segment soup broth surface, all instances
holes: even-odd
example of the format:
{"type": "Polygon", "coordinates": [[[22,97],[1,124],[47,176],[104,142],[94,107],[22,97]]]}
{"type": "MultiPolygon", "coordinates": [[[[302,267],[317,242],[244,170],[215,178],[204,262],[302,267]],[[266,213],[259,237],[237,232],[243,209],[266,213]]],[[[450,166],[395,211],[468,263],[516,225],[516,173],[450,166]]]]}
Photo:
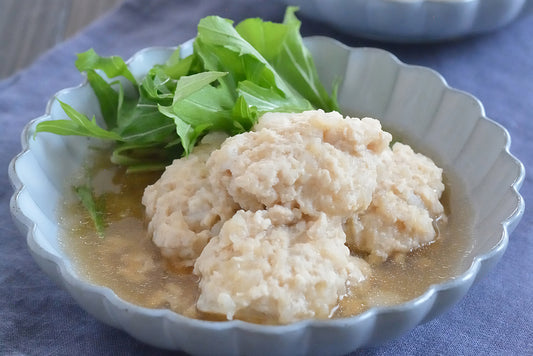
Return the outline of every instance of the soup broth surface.
{"type": "MultiPolygon", "coordinates": [[[[92,283],[108,287],[124,300],[147,308],[167,308],[188,317],[210,320],[225,320],[225,316],[209,315],[198,311],[195,306],[198,295],[198,277],[192,274],[192,268],[177,270],[161,256],[147,232],[141,200],[145,187],[158,179],[161,172],[126,174],[124,170],[111,164],[105,157],[110,157],[106,151],[90,159],[91,164],[85,173],[74,179],[73,185],[80,185],[89,175],[97,200],[104,202],[106,227],[104,237],[99,236],[88,213],[71,190],[67,192],[59,213],[62,227],[61,243],[80,276],[92,283]]],[[[402,303],[417,297],[426,291],[430,285],[448,280],[461,273],[461,261],[470,246],[469,240],[472,217],[471,208],[459,180],[451,174],[445,174],[446,189],[442,198],[448,219],[446,224],[439,225],[439,237],[434,243],[405,255],[398,255],[381,264],[372,265],[372,275],[366,281],[351,288],[350,293],[341,300],[333,315],[334,319],[356,315],[374,306],[388,306],[402,303]]],[[[268,318],[248,321],[270,324],[268,318]]]]}

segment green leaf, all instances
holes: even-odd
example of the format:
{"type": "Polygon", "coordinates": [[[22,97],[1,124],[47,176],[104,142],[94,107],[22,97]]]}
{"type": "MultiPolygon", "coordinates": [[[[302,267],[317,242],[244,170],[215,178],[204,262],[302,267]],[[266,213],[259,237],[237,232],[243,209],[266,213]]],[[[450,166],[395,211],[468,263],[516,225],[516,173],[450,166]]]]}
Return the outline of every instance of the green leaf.
{"type": "Polygon", "coordinates": [[[80,200],[82,204],[89,214],[91,219],[93,222],[97,233],[100,238],[104,238],[105,227],[105,223],[104,219],[105,213],[103,205],[103,200],[96,199],[90,187],[86,185],[78,186],[73,188],[77,196],[80,200]]]}
{"type": "Polygon", "coordinates": [[[178,134],[181,139],[181,142],[184,149],[184,154],[188,155],[196,144],[203,132],[210,128],[211,124],[207,123],[195,125],[194,127],[189,124],[176,115],[175,119],[176,129],[178,134]]]}
{"type": "Polygon", "coordinates": [[[159,109],[161,113],[174,120],[176,132],[180,139],[181,145],[183,147],[184,155],[189,155],[193,148],[196,144],[202,133],[212,126],[212,124],[207,122],[201,123],[197,123],[193,126],[192,124],[186,121],[190,121],[192,120],[186,120],[180,116],[180,114],[175,112],[172,107],[166,107],[160,106],[159,109]]]}
{"type": "Polygon", "coordinates": [[[234,106],[232,110],[232,114],[234,118],[234,128],[235,132],[243,132],[251,130],[253,126],[257,121],[259,116],[257,106],[249,105],[246,100],[243,96],[239,96],[236,101],[234,106]]]}
{"type": "Polygon", "coordinates": [[[146,100],[155,102],[156,103],[164,105],[171,105],[176,85],[176,81],[167,75],[165,71],[160,67],[153,67],[143,80],[140,87],[140,93],[146,100]]]}
{"type": "Polygon", "coordinates": [[[133,118],[133,114],[137,105],[139,104],[141,97],[140,95],[126,95],[124,88],[120,82],[118,83],[117,117],[116,119],[117,123],[117,130],[119,131],[124,128],[132,124],[133,118]]]}
{"type": "Polygon", "coordinates": [[[35,132],[49,132],[61,135],[75,135],[99,138],[102,139],[119,141],[122,140],[121,136],[113,132],[105,130],[97,125],[95,118],[91,120],[86,116],[77,111],[69,105],[63,102],[58,100],[65,113],[69,116],[70,120],[53,120],[40,122],[36,127],[35,132]]]}
{"type": "Polygon", "coordinates": [[[220,84],[217,87],[210,85],[224,76],[228,73],[213,71],[209,71],[182,77],[178,80],[172,106],[158,106],[159,112],[168,117],[173,119],[177,135],[180,137],[185,155],[189,154],[200,137],[208,130],[224,130],[228,132],[233,131],[232,119],[230,111],[234,103],[233,97],[226,86],[220,84]]]}
{"type": "Polygon", "coordinates": [[[173,121],[159,111],[157,104],[137,104],[128,113],[128,118],[127,122],[124,121],[120,128],[116,131],[124,141],[141,143],[160,142],[164,143],[174,138],[173,135],[175,133],[173,121]]]}
{"type": "Polygon", "coordinates": [[[198,35],[195,42],[195,49],[204,60],[206,69],[211,70],[228,71],[238,81],[255,78],[260,78],[262,87],[267,83],[276,88],[283,93],[287,100],[292,102],[294,107],[309,107],[308,101],[287,83],[263,56],[233,28],[231,21],[214,16],[209,16],[199,21],[198,30],[198,35]],[[208,53],[216,53],[219,59],[214,58],[208,53]],[[235,68],[236,65],[240,65],[240,68],[235,68]],[[261,68],[260,72],[257,68],[261,68]]]}
{"type": "Polygon", "coordinates": [[[137,82],[135,78],[129,70],[126,64],[122,58],[117,56],[105,57],[99,56],[93,49],[89,49],[88,51],[78,54],[75,64],[79,71],[85,72],[89,70],[102,70],[109,78],[113,78],[121,76],[127,79],[137,87],[137,82]]]}
{"type": "Polygon", "coordinates": [[[320,81],[316,67],[310,53],[304,45],[300,32],[301,23],[294,14],[298,7],[289,6],[286,11],[283,24],[275,24],[257,19],[248,19],[239,24],[236,29],[261,55],[265,57],[280,76],[304,97],[308,99],[315,108],[321,108],[327,111],[338,110],[338,106],[335,95],[330,96],[320,81]]]}
{"type": "Polygon", "coordinates": [[[232,93],[228,91],[226,87],[222,86],[216,87],[210,86],[206,86],[181,100],[175,102],[172,106],[172,110],[180,119],[193,126],[204,126],[209,125],[214,130],[222,130],[229,133],[233,126],[232,121],[231,111],[234,105],[235,100],[232,93]]]}
{"type": "Polygon", "coordinates": [[[133,142],[119,143],[112,153],[111,160],[113,163],[127,167],[127,172],[163,170],[166,166],[170,164],[174,158],[179,157],[183,151],[179,140],[175,140],[167,144],[163,143],[137,143],[133,142]]]}
{"type": "Polygon", "coordinates": [[[179,101],[184,99],[202,89],[223,76],[227,75],[227,72],[208,71],[188,76],[184,76],[179,79],[177,84],[173,99],[173,104],[179,101]]]}
{"type": "MultiPolygon", "coordinates": [[[[167,106],[171,104],[175,95],[178,80],[182,80],[189,75],[194,61],[197,60],[195,55],[188,56],[184,59],[176,58],[180,54],[179,47],[171,56],[164,65],[156,65],[150,70],[141,83],[141,96],[148,100],[167,106]]],[[[223,74],[217,74],[205,83],[199,83],[199,86],[206,85],[223,74]]],[[[193,80],[201,80],[199,76],[193,80]]],[[[203,75],[204,73],[190,73],[203,75]]]]}
{"type": "Polygon", "coordinates": [[[88,69],[86,74],[89,83],[98,99],[101,111],[107,129],[112,129],[116,127],[117,123],[117,112],[118,94],[107,81],[102,78],[97,72],[91,69],[88,69]]]}
{"type": "Polygon", "coordinates": [[[246,80],[239,83],[238,92],[246,101],[250,105],[256,107],[257,111],[261,115],[267,112],[294,112],[314,109],[310,104],[304,107],[295,105],[277,92],[277,91],[271,88],[264,88],[251,81],[246,80]]]}
{"type": "Polygon", "coordinates": [[[164,71],[166,75],[173,79],[179,79],[180,77],[194,72],[197,65],[198,60],[195,54],[190,55],[184,58],[181,58],[181,49],[182,48],[178,47],[169,58],[164,65],[159,67],[164,71]]]}
{"type": "Polygon", "coordinates": [[[282,45],[286,38],[290,28],[287,25],[278,23],[266,22],[259,18],[250,18],[244,20],[235,27],[236,30],[242,38],[248,42],[269,62],[278,55],[282,49],[282,45]]]}

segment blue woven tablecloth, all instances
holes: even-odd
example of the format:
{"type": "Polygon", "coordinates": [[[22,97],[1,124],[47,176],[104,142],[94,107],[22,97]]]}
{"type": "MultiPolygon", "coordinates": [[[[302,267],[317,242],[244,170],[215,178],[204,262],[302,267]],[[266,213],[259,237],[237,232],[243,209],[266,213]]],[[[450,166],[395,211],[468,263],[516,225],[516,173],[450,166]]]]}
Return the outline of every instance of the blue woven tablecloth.
{"type": "MultiPolygon", "coordinates": [[[[166,355],[167,351],[159,350],[138,342],[123,332],[98,322],[78,307],[72,298],[49,279],[34,263],[28,251],[24,237],[17,231],[9,212],[9,201],[12,191],[7,174],[8,163],[20,150],[19,137],[23,127],[29,120],[43,114],[49,98],[60,89],[78,84],[83,79],[74,66],[75,54],[91,48],[104,55],[116,54],[127,58],[141,48],[159,45],[176,45],[194,36],[199,19],[207,15],[219,15],[239,21],[247,17],[258,16],[268,20],[281,21],[285,6],[273,1],[171,0],[127,0],[120,8],[101,19],[75,37],[57,46],[38,59],[32,66],[0,83],[0,180],[0,355],[166,355]]],[[[454,308],[437,319],[418,327],[403,337],[380,347],[358,350],[359,355],[533,355],[533,220],[528,202],[533,201],[533,183],[528,175],[520,191],[527,202],[524,217],[512,235],[505,255],[492,271],[467,294],[454,308]]],[[[483,102],[488,116],[507,127],[512,137],[511,151],[528,167],[533,167],[533,11],[527,11],[510,25],[494,33],[453,42],[423,45],[391,45],[366,41],[345,35],[301,16],[303,35],[319,34],[335,37],[349,45],[382,47],[392,52],[405,62],[431,67],[441,73],[451,86],[471,93],[483,102]]]]}

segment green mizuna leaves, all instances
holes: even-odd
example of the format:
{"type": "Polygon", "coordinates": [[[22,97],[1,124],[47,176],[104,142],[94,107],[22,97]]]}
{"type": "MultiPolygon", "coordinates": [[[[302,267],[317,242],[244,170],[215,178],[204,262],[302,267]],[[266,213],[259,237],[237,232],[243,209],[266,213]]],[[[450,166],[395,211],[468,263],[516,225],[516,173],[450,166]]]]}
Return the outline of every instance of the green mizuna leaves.
{"type": "Polygon", "coordinates": [[[91,49],[83,53],[79,54],[76,63],[76,67],[82,72],[98,69],[103,71],[109,78],[113,78],[121,76],[136,84],[136,80],[128,68],[127,65],[122,58],[116,56],[106,57],[101,57],[92,49],[91,49]]]}
{"type": "Polygon", "coordinates": [[[304,45],[300,33],[300,22],[295,15],[296,7],[288,7],[283,23],[266,22],[258,18],[247,19],[235,26],[231,20],[209,15],[200,21],[191,56],[183,57],[179,48],[169,57],[166,63],[154,66],[141,80],[137,80],[121,57],[102,57],[92,49],[78,55],[76,67],[84,73],[99,102],[102,121],[90,119],[67,104],[59,102],[70,120],[57,120],[41,122],[37,127],[37,132],[45,131],[63,135],[80,135],[115,141],[115,146],[111,158],[114,163],[127,166],[129,171],[161,170],[174,159],[190,153],[200,138],[210,131],[223,131],[231,135],[250,130],[264,112],[296,112],[319,108],[329,111],[338,109],[334,89],[331,96],[320,82],[313,60],[304,45]]]}
{"type": "Polygon", "coordinates": [[[91,121],[87,116],[78,112],[67,104],[60,101],[61,106],[65,112],[70,118],[70,120],[59,120],[45,121],[39,124],[36,129],[36,132],[40,132],[47,131],[62,135],[74,135],[87,136],[111,140],[120,140],[121,138],[119,135],[111,131],[106,130],[97,125],[94,116],[91,121]]]}

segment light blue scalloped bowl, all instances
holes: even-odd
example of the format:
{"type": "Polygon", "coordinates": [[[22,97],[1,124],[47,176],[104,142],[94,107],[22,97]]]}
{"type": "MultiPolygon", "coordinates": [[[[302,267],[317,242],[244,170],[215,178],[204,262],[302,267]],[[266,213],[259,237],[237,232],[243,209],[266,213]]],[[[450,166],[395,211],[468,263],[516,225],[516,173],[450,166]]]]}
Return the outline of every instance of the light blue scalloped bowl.
{"type": "MultiPolygon", "coordinates": [[[[58,241],[57,207],[62,198],[64,179],[78,170],[88,150],[89,140],[42,133],[33,138],[36,124],[43,120],[65,118],[64,114],[56,100],[51,100],[44,116],[31,121],[22,132],[22,152],[13,159],[9,168],[9,175],[15,190],[11,200],[12,215],[27,239],[28,246],[35,260],[46,273],[67,290],[84,309],[101,321],[125,331],[137,339],[162,348],[183,350],[192,354],[297,355],[345,354],[361,346],[379,344],[400,336],[420,324],[439,316],[465,295],[473,283],[484,275],[500,258],[508,245],[508,238],[523,214],[524,202],[518,191],[525,175],[524,166],[509,153],[510,137],[505,129],[485,116],[481,103],[470,95],[449,87],[441,76],[430,69],[404,64],[387,51],[369,48],[350,48],[330,38],[314,37],[305,40],[314,57],[321,77],[327,87],[340,75],[343,79],[339,89],[339,100],[343,113],[357,116],[366,115],[380,118],[386,127],[405,138],[406,142],[430,149],[432,157],[459,176],[475,211],[473,235],[466,237],[472,240],[472,247],[461,262],[460,275],[446,282],[430,286],[421,296],[406,303],[390,307],[375,307],[357,316],[334,320],[307,320],[284,326],[263,326],[240,321],[214,322],[189,319],[168,310],[143,308],[121,300],[111,289],[85,282],[75,271],[71,259],[63,250],[58,241]]],[[[61,91],[55,96],[89,115],[100,116],[97,101],[89,85],[84,83],[79,86],[61,91]]],[[[128,63],[135,76],[140,77],[155,63],[163,63],[173,48],[151,48],[140,51],[128,63]]],[[[183,49],[191,50],[191,41],[183,49]]]]}
{"type": "Polygon", "coordinates": [[[393,42],[427,42],[447,40],[493,31],[507,25],[519,15],[527,0],[327,0],[278,0],[287,5],[297,5],[303,15],[329,25],[345,33],[368,38],[393,42]]]}

